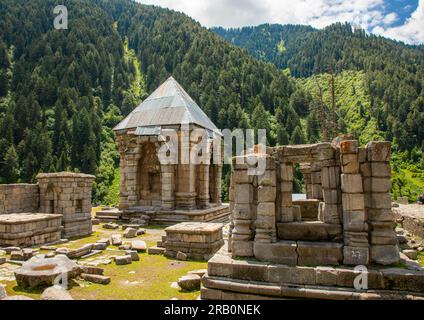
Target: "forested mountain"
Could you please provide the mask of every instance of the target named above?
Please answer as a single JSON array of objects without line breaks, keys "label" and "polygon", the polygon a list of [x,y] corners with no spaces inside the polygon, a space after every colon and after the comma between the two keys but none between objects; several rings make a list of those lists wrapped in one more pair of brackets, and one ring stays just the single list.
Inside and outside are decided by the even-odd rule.
[{"label": "forested mountain", "polygon": [[[258,33],[250,40],[247,32],[238,43],[237,30],[233,30],[234,43],[243,47],[244,39],[249,39],[249,52],[232,44],[183,14],[152,6],[145,6],[129,0],[0,0],[0,183],[32,182],[38,172],[69,170],[96,174],[95,200],[111,204],[116,203],[119,157],[111,129],[171,74],[182,84],[219,128],[267,128],[270,145],[322,141],[322,125],[318,119],[317,106],[323,104],[329,110],[328,77],[323,75],[300,80],[292,76],[308,76],[326,71],[330,65],[336,74],[336,83],[344,83],[335,93],[344,96],[336,98],[338,114],[337,134],[353,130],[361,139],[369,136],[393,140],[402,158],[409,159],[422,156],[423,142],[423,51],[380,38],[366,36],[363,32],[351,30],[350,26],[340,24],[320,31],[309,27],[289,26],[282,33],[279,26],[270,26],[265,37]],[[53,8],[57,5],[65,5],[70,13],[68,30],[55,30]],[[321,96],[317,95],[317,85],[322,89]],[[228,167],[224,180],[228,180]],[[220,30],[220,34],[225,36],[226,31]]]},{"label": "forested mountain", "polygon": [[[291,98],[298,90],[293,79],[271,64],[258,61],[243,50],[228,43],[185,15],[168,10],[150,6],[144,6],[129,0],[75,0],[69,1],[39,0],[29,1],[1,0],[0,5],[0,183],[31,182],[39,171],[74,170],[96,174],[95,199],[102,201],[107,197],[110,185],[119,179],[118,164],[119,160],[111,128],[140,103],[142,99],[170,75],[174,76],[220,128],[269,128],[269,142],[274,145],[281,136],[285,139],[302,136],[300,118],[293,108]],[[67,6],[69,14],[69,26],[67,30],[55,30],[53,8],[59,4]],[[281,115],[278,119],[274,116],[276,112]]]},{"label": "forested mountain", "polygon": [[[212,30],[230,42],[248,50],[255,57],[264,61],[270,62],[292,74],[304,90],[310,94],[309,114],[306,119],[312,129],[318,125],[320,115],[324,110],[325,118],[324,127],[332,128],[332,114],[334,108],[336,115],[336,131],[341,132],[352,132],[363,142],[370,138],[377,139],[385,139],[393,142],[397,163],[393,166],[399,170],[399,177],[409,176],[420,179],[418,192],[424,191],[424,57],[423,46],[410,46],[380,37],[366,34],[363,30],[355,29],[349,24],[337,23],[321,30],[303,26],[285,25],[264,25],[226,30],[218,27]],[[311,129],[305,128],[309,138]],[[333,88],[335,93],[333,102],[333,96],[331,92]],[[334,78],[334,86],[330,85]]]}]

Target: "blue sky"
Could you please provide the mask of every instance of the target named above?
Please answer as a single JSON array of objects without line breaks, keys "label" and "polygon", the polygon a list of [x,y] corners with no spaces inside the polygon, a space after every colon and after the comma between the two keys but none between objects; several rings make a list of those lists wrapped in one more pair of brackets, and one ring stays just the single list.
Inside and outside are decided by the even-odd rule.
[{"label": "blue sky", "polygon": [[236,27],[265,23],[296,24],[305,24],[320,28],[335,22],[350,22],[363,28],[372,33],[413,44],[424,44],[424,0],[354,0],[350,1],[340,0],[136,0],[142,3],[153,4],[183,12],[200,22],[204,26],[209,27],[213,26]]}]

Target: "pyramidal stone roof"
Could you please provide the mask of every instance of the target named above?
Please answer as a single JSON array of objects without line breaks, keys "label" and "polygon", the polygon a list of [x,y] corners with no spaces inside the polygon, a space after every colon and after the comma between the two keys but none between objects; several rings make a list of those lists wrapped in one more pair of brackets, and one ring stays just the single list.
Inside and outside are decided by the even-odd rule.
[{"label": "pyramidal stone roof", "polygon": [[196,103],[173,77],[170,77],[120,123],[112,130],[119,131],[130,129],[144,130],[142,129],[170,125],[194,124],[214,132],[220,132],[214,124]]}]

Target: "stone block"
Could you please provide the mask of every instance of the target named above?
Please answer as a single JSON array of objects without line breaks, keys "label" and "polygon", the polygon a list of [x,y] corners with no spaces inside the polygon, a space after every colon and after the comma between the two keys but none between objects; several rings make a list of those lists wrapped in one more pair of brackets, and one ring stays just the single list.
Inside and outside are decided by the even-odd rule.
[{"label": "stone block", "polygon": [[337,243],[323,242],[298,242],[298,247],[297,251],[299,256],[298,263],[300,265],[314,266],[319,265],[338,265],[342,263],[343,259],[342,244]]},{"label": "stone block", "polygon": [[362,178],[360,174],[342,174],[341,177],[341,183],[342,191],[345,193],[363,193],[363,191]]},{"label": "stone block", "polygon": [[187,291],[195,291],[200,290],[201,282],[201,278],[197,275],[192,274],[190,275],[186,275],[182,277],[178,280],[178,284],[182,290]]},{"label": "stone block", "polygon": [[235,203],[238,204],[248,204],[253,202],[253,186],[249,184],[241,184],[239,185],[235,185]]},{"label": "stone block", "polygon": [[390,178],[391,176],[391,167],[389,163],[383,162],[372,162],[371,164],[371,168],[372,176],[375,177],[380,177],[385,178],[383,177]]},{"label": "stone block", "polygon": [[235,257],[251,257],[254,255],[253,248],[253,241],[232,241],[231,245],[232,249],[231,251],[234,258]]},{"label": "stone block", "polygon": [[323,167],[321,173],[321,179],[322,187],[326,189],[336,189],[339,187],[340,183],[340,168],[338,167]]},{"label": "stone block", "polygon": [[268,268],[269,275],[268,276],[269,282],[273,283],[284,284],[314,285],[316,284],[315,274],[315,270],[313,268],[309,268],[300,266],[293,267],[284,265],[270,265]]},{"label": "stone block", "polygon": [[281,182],[280,185],[280,189],[279,191],[283,193],[289,193],[291,194],[293,190],[293,182],[291,181],[287,182]]},{"label": "stone block", "polygon": [[254,242],[254,254],[255,258],[261,261],[283,264],[290,265],[296,265],[297,263],[298,255],[296,251],[297,245],[295,241],[280,241],[276,243],[266,243]]},{"label": "stone block", "polygon": [[390,178],[382,178],[370,177],[364,179],[364,191],[366,192],[379,193],[386,193],[390,192],[392,186]]},{"label": "stone block", "polygon": [[293,221],[297,222],[301,222],[302,220],[301,207],[299,206],[293,205],[295,206],[292,206],[293,217]]},{"label": "stone block", "polygon": [[322,212],[322,216],[319,220],[329,224],[339,224],[341,223],[341,219],[342,211],[341,205],[330,204],[322,203],[321,208]]},{"label": "stone block", "polygon": [[361,211],[365,210],[365,206],[364,195],[360,193],[343,193],[342,196],[343,210],[346,211]]},{"label": "stone block", "polygon": [[335,286],[337,285],[337,281],[338,275],[336,269],[331,267],[318,267],[315,269],[316,273],[316,283],[317,285],[330,286]]},{"label": "stone block", "polygon": [[361,163],[360,166],[360,172],[363,177],[370,177],[372,176],[372,172],[371,163],[367,162],[365,163]]},{"label": "stone block", "polygon": [[369,142],[366,147],[367,151],[368,161],[375,162],[389,162],[391,158],[391,143],[389,142]]},{"label": "stone block", "polygon": [[346,265],[358,266],[359,265],[368,265],[369,263],[369,248],[365,247],[356,247],[344,246],[343,250],[343,254],[344,258],[343,263]]},{"label": "stone block", "polygon": [[348,231],[356,231],[360,232],[367,231],[366,219],[366,215],[364,210],[360,211],[344,211],[343,214],[343,219],[344,229]]},{"label": "stone block", "polygon": [[399,247],[396,245],[373,245],[370,247],[370,251],[371,261],[378,264],[385,265],[389,265],[398,263],[400,258],[399,253]]},{"label": "stone block", "polygon": [[208,262],[208,275],[210,276],[225,277],[230,277],[232,274],[232,260],[229,256],[225,256],[220,254],[215,254]]},{"label": "stone block", "polygon": [[278,236],[280,239],[298,241],[302,240],[307,241],[334,241],[342,239],[342,228],[340,224],[327,224],[320,222],[314,221],[316,222],[303,222],[281,223],[277,223]]},{"label": "stone block", "polygon": [[293,215],[293,209],[290,205],[290,207],[281,207],[277,210],[279,210],[279,214],[278,216],[279,222],[291,222],[294,220]]},{"label": "stone block", "polygon": [[240,280],[248,280],[253,281],[268,282],[268,264],[259,263],[254,261],[239,261],[235,260],[233,263],[233,267],[232,278]]},{"label": "stone block", "polygon": [[396,268],[392,268],[390,269],[383,269],[382,271],[384,284],[385,288],[392,290],[404,290],[414,292],[418,292],[422,293],[424,286],[424,276],[422,271],[408,270]]},{"label": "stone block", "polygon": [[293,165],[290,163],[286,164],[280,164],[280,179],[283,181],[293,181]]},{"label": "stone block", "polygon": [[275,206],[274,202],[262,202],[257,204],[257,214],[258,218],[260,215],[261,217],[266,216],[275,217]]},{"label": "stone block", "polygon": [[340,152],[343,154],[357,154],[359,151],[359,142],[356,140],[345,140],[340,143]]},{"label": "stone block", "polygon": [[182,261],[186,261],[188,258],[187,254],[183,252],[179,251],[178,250],[176,257],[176,259]]},{"label": "stone block", "polygon": [[324,202],[327,204],[337,204],[341,202],[341,193],[339,190],[333,189],[323,189],[323,194]]},{"label": "stone block", "polygon": [[355,174],[359,173],[359,161],[358,154],[343,154],[342,156],[341,154],[342,162],[342,173],[351,174]]},{"label": "stone block", "polygon": [[139,252],[145,252],[147,250],[147,246],[145,241],[136,240],[131,242],[131,249],[136,251]]},{"label": "stone block", "polygon": [[370,197],[371,203],[371,208],[378,209],[391,209],[392,205],[391,195],[387,193],[372,193]]},{"label": "stone block", "polygon": [[252,205],[248,204],[235,204],[234,208],[232,212],[232,216],[234,220],[239,220],[237,219],[246,220],[250,220],[254,218],[255,214],[254,209],[253,211]]},{"label": "stone block", "polygon": [[80,275],[81,278],[89,282],[99,284],[106,285],[110,283],[111,279],[110,277],[100,275],[90,274],[84,274],[84,273]]},{"label": "stone block", "polygon": [[249,184],[253,183],[254,177],[253,175],[248,175],[248,170],[233,170],[232,175],[232,180],[234,184]]},{"label": "stone block", "polygon": [[275,202],[276,198],[276,187],[268,186],[259,186],[257,191],[258,193],[257,198],[258,202]]},{"label": "stone block", "polygon": [[276,171],[274,170],[266,170],[264,174],[259,176],[258,177],[258,185],[263,186],[276,186]]}]

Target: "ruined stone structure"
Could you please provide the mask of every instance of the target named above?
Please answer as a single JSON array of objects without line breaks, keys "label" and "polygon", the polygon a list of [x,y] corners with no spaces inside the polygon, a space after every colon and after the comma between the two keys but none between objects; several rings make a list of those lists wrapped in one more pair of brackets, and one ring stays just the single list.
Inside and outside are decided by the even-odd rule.
[{"label": "ruined stone structure", "polygon": [[[151,222],[174,224],[183,221],[213,221],[225,219],[229,213],[226,206],[222,206],[221,199],[221,182],[222,166],[221,161],[213,161],[214,157],[221,157],[221,135],[217,128],[177,82],[171,77],[162,85],[114,129],[121,157],[120,207],[123,219],[130,219],[142,215],[151,215]],[[201,163],[194,163],[191,158],[190,152],[199,139],[193,139],[192,133],[198,129],[202,129],[207,136],[201,136],[200,140],[208,145],[207,152],[201,154],[202,158]],[[160,161],[160,151],[165,149],[173,161]],[[172,132],[177,134],[172,137]]]},{"label": "ruined stone structure", "polygon": [[[336,145],[325,143],[310,145],[268,148],[267,154],[254,154],[257,159],[266,162],[266,171],[258,176],[248,174],[249,165],[234,159],[230,195],[232,212],[229,244],[209,261],[209,271],[202,290],[202,299],[224,299],[257,297],[261,296],[278,297],[341,299],[348,297],[362,299],[390,298],[391,292],[386,290],[402,290],[414,292],[411,297],[424,290],[424,272],[399,269],[380,270],[379,265],[396,265],[399,261],[399,249],[395,232],[395,220],[391,209],[390,182],[391,171],[390,167],[391,145],[387,142],[371,142],[364,148],[359,148],[358,141],[343,141]],[[294,165],[299,164],[304,175],[308,200],[293,203],[292,198]],[[353,266],[368,266],[372,284],[368,288],[376,290],[371,294],[367,291],[355,292],[354,285],[355,273]],[[407,298],[407,291],[394,294],[398,298]]]},{"label": "ruined stone structure", "polygon": [[165,255],[173,258],[177,257],[178,252],[182,252],[190,259],[201,261],[207,261],[224,245],[223,234],[223,229],[224,225],[220,223],[192,223],[182,223],[166,228],[166,240],[163,244],[166,250]]},{"label": "ruined stone structure", "polygon": [[92,234],[91,213],[91,200],[92,184],[95,177],[90,175],[64,172],[64,173],[41,174],[37,175],[38,184],[0,185],[0,246],[32,246],[57,241],[63,238],[86,236]]}]

